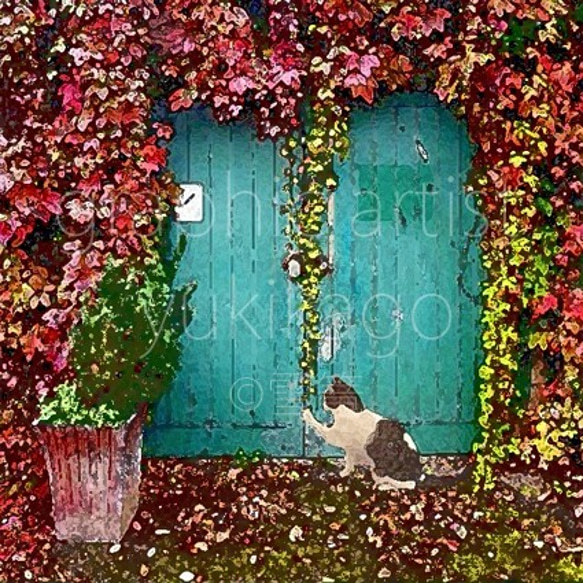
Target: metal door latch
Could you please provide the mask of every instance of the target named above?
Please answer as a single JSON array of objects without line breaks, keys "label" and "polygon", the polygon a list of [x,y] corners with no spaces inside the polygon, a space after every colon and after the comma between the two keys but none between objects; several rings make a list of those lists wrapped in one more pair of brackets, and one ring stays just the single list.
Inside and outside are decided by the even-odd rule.
[{"label": "metal door latch", "polygon": [[335,313],[330,318],[330,323],[325,326],[322,341],[320,345],[320,358],[325,362],[330,362],[333,358],[336,352],[342,348],[342,343],[341,336],[346,328],[345,321],[341,314]]},{"label": "metal door latch", "polygon": [[180,184],[183,191],[180,197],[179,203],[176,207],[176,217],[179,222],[203,222],[203,210],[204,196],[202,183]]}]

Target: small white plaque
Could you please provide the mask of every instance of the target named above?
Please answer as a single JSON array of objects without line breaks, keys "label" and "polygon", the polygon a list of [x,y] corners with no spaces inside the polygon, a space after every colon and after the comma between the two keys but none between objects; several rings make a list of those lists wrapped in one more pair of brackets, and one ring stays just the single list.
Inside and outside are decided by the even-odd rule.
[{"label": "small white plaque", "polygon": [[204,200],[203,185],[199,183],[180,184],[183,191],[181,195],[179,204],[176,208],[177,221],[182,222],[203,222],[203,206]]}]

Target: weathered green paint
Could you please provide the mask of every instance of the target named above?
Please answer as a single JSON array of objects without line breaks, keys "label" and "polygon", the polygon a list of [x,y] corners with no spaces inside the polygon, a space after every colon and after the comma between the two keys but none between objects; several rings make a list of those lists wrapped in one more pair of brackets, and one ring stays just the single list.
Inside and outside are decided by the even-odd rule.
[{"label": "weathered green paint", "polygon": [[196,110],[175,116],[176,136],[172,143],[170,164],[179,182],[202,182],[205,190],[204,216],[202,223],[178,223],[174,225],[174,240],[181,231],[188,235],[188,244],[177,278],[181,281],[198,280],[198,288],[192,299],[197,314],[184,336],[184,365],[170,390],[157,407],[153,426],[146,431],[146,451],[153,455],[214,455],[234,452],[239,448],[264,450],[274,455],[293,456],[303,455],[303,425],[301,421],[296,353],[298,331],[296,287],[289,283],[280,265],[285,243],[282,231],[284,218],[279,213],[284,162],[272,143],[260,143],[255,140],[251,129],[243,125],[219,126],[204,112]]},{"label": "weathered green paint", "polygon": [[[338,375],[354,385],[367,406],[389,417],[396,417],[407,424],[423,453],[468,452],[475,433],[475,378],[479,354],[479,284],[481,276],[477,237],[472,230],[483,226],[470,195],[464,193],[463,185],[470,162],[470,148],[464,126],[432,97],[423,95],[394,96],[376,110],[356,112],[351,121],[351,154],[346,162],[337,164],[341,184],[335,196],[334,244],[335,248],[334,277],[326,285],[323,303],[326,320],[334,313],[346,323],[339,335],[340,344],[331,362],[320,365],[320,386],[332,375]],[[307,454],[338,454],[309,432]],[[426,150],[428,161],[422,159]]]},{"label": "weathered green paint", "polygon": [[[318,382],[322,391],[334,374],[354,384],[367,406],[408,424],[423,453],[468,452],[475,430],[475,377],[479,355],[479,261],[477,239],[472,230],[481,225],[470,195],[463,194],[463,182],[471,159],[465,127],[431,97],[423,95],[394,96],[379,108],[355,113],[351,121],[352,150],[348,160],[336,166],[341,180],[335,197],[334,244],[334,275],[324,283],[322,303],[324,330],[334,330],[336,348],[332,359],[319,358]],[[180,456],[233,453],[240,447],[285,456],[339,454],[304,429],[300,417],[297,357],[299,326],[297,291],[279,267],[284,251],[281,183],[284,163],[273,144],[258,142],[244,125],[220,127],[200,110],[175,116],[177,134],[171,146],[171,166],[180,182],[203,182],[207,196],[203,223],[176,224],[174,236],[182,229],[190,238],[179,274],[180,281],[196,279],[200,284],[192,299],[198,314],[184,337],[184,366],[170,391],[157,407],[154,426],[146,432],[146,449],[151,454]],[[325,419],[318,400],[314,404],[318,417]],[[428,160],[424,162],[418,141],[427,152]]]}]

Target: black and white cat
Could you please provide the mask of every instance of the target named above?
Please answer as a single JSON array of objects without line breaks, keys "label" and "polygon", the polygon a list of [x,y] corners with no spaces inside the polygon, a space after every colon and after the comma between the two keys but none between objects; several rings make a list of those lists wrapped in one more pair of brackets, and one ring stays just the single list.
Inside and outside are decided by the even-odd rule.
[{"label": "black and white cat", "polygon": [[333,383],[325,390],[323,409],[332,413],[335,422],[329,427],[317,421],[309,409],[304,409],[302,414],[305,422],[311,427],[329,444],[345,450],[345,465],[340,475],[348,476],[357,465],[369,467],[376,486],[380,489],[412,489],[421,481],[425,480],[422,464],[415,442],[399,421],[387,419],[364,407],[360,398],[354,389],[335,376]]}]

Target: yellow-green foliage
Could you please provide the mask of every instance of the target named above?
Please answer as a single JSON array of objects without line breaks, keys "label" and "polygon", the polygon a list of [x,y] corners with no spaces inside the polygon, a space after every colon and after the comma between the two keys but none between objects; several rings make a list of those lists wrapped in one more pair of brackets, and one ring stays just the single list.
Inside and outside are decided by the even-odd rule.
[{"label": "yellow-green foliage", "polygon": [[535,532],[498,531],[486,534],[477,533],[476,536],[480,537],[480,552],[460,552],[453,555],[452,566],[453,572],[460,576],[469,583],[488,581],[502,573],[512,580],[528,581],[533,583],[537,582],[537,575],[533,573],[530,564],[533,557],[532,552],[525,550],[525,543],[531,543],[535,538]]},{"label": "yellow-green foliage", "polygon": [[108,403],[103,403],[97,406],[91,407],[84,406],[78,393],[76,382],[65,382],[58,386],[52,398],[45,398],[41,401],[39,421],[59,426],[66,425],[76,425],[97,427],[110,426],[117,426],[124,421],[123,415]]},{"label": "yellow-green foliage", "polygon": [[577,559],[575,555],[571,555],[560,560],[556,565],[557,581],[571,582],[574,583],[583,581],[583,563],[580,555]]},{"label": "yellow-green foliage", "polygon": [[[326,216],[329,193],[337,187],[337,178],[332,167],[335,156],[345,156],[348,148],[348,126],[340,109],[331,102],[324,100],[313,105],[310,128],[307,136],[301,140],[293,136],[288,137],[280,153],[288,160],[287,182],[283,187],[289,198],[283,209],[289,218],[285,231],[292,249],[300,254],[302,261],[302,275],[297,280],[301,294],[300,308],[303,314],[300,365],[302,376],[301,382],[305,398],[317,392],[314,384],[319,342],[321,338],[319,305],[321,282],[329,270],[322,264],[329,261],[319,239]],[[301,160],[301,169],[295,167]]]},{"label": "yellow-green foliage", "polygon": [[578,403],[573,403],[572,398],[567,398],[564,404],[556,403],[544,403],[539,406],[539,412],[540,420],[536,426],[537,434],[524,449],[523,456],[526,458],[534,446],[544,461],[552,461],[564,455],[564,445],[561,439],[572,437],[578,434],[583,434],[583,410]]}]

